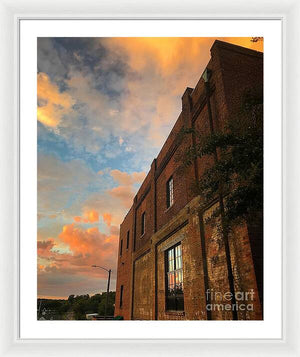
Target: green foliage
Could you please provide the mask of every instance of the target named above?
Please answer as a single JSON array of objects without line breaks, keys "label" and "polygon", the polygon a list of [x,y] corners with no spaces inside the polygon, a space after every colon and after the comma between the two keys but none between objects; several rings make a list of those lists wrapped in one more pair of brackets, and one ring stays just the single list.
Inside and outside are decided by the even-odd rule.
[{"label": "green foliage", "polygon": [[115,315],[114,320],[124,320],[124,317],[119,315],[117,316],[116,317]]},{"label": "green foliage", "polygon": [[[75,320],[85,320],[88,313],[96,313],[98,312],[100,316],[104,316],[105,305],[106,301],[106,292],[101,294],[96,294],[90,297],[89,295],[70,295],[67,300],[41,299],[37,300],[38,317],[42,316],[47,319],[52,318],[56,320],[62,320],[66,318],[67,314],[71,314]],[[107,311],[107,316],[113,316],[114,314],[115,292],[110,292],[109,295]],[[42,315],[43,310],[44,314]]]},{"label": "green foliage", "polygon": [[[105,314],[108,316],[113,316],[114,314],[115,293],[116,292],[109,292],[108,299],[107,313]],[[100,302],[98,306],[98,311],[99,315],[103,316],[105,312],[105,308],[106,298],[107,293],[102,293],[102,297]]]},{"label": "green foliage", "polygon": [[[180,160],[183,164],[183,168],[191,165],[197,157],[209,157],[214,158],[211,165],[205,171],[199,182],[195,182],[192,188],[195,192],[201,196],[204,203],[205,204],[217,198],[220,194],[224,195],[225,210],[224,211],[223,223],[230,225],[237,224],[246,219],[252,214],[263,210],[263,100],[262,95],[248,91],[244,95],[241,99],[241,108],[238,114],[229,120],[227,126],[221,131],[217,131],[210,135],[205,135],[192,129],[185,130],[181,135],[193,134],[196,139],[196,144],[188,148],[181,155]],[[221,215],[220,208],[218,208],[213,212],[213,217],[217,217]]]}]

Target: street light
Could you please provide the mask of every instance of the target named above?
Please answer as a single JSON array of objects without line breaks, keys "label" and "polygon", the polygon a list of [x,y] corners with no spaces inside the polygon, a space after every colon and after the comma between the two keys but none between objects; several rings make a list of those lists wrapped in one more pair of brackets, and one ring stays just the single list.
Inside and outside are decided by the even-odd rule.
[{"label": "street light", "polygon": [[106,319],[107,308],[108,304],[108,299],[110,283],[111,269],[109,269],[109,270],[103,267],[95,265],[92,265],[93,268],[100,268],[108,272],[108,276],[107,291],[106,301],[105,306],[104,319]]}]

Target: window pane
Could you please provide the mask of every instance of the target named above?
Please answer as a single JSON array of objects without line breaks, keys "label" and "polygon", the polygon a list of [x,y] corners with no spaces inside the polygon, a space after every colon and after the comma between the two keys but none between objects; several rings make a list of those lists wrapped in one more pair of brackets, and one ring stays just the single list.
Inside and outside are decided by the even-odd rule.
[{"label": "window pane", "polygon": [[176,310],[176,300],[175,296],[173,297],[167,297],[166,300],[166,306],[167,310]]},{"label": "window pane", "polygon": [[141,234],[142,236],[145,232],[145,211],[142,215],[141,220]]},{"label": "window pane", "polygon": [[167,187],[166,185],[167,191],[167,207],[170,207],[173,203],[173,180],[171,177],[167,183]]},{"label": "window pane", "polygon": [[180,256],[176,258],[176,269],[181,269],[182,267],[182,257]]},{"label": "window pane", "polygon": [[169,260],[174,259],[174,250],[172,249],[168,251],[168,256]]},{"label": "window pane", "polygon": [[176,285],[180,283],[181,282],[182,282],[181,274],[181,270],[177,271],[175,273],[175,279]]},{"label": "window pane", "polygon": [[177,257],[181,256],[181,245],[179,245],[175,247],[175,256]]},{"label": "window pane", "polygon": [[173,180],[172,178],[169,182],[169,197],[170,207],[173,203]]},{"label": "window pane", "polygon": [[169,263],[168,269],[169,268],[168,270],[170,271],[174,271],[175,267],[174,266],[174,260],[170,260]]},{"label": "window pane", "polygon": [[175,281],[175,277],[174,272],[170,273],[168,275],[168,287],[174,289]]},{"label": "window pane", "polygon": [[123,240],[122,241],[121,239],[120,246],[120,257],[122,254]]},{"label": "window pane", "polygon": [[166,287],[166,310],[173,310],[184,311],[184,306],[183,283],[182,256],[182,252],[181,243],[167,250],[165,257],[166,261],[167,274]]},{"label": "window pane", "polygon": [[176,287],[175,285],[175,290],[176,294],[182,294],[183,292],[183,274],[182,270],[177,270],[179,271],[176,271],[175,281]]},{"label": "window pane", "polygon": [[181,296],[177,296],[176,299],[176,310],[180,311],[184,311],[184,302],[183,295]]}]

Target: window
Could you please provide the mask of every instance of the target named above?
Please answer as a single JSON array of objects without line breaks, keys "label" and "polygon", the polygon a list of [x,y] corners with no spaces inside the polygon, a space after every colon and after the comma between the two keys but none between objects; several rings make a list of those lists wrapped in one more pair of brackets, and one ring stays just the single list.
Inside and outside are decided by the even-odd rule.
[{"label": "window", "polygon": [[165,255],[166,277],[166,310],[184,311],[184,305],[183,282],[182,255],[182,247],[180,243],[165,251]]},{"label": "window", "polygon": [[126,245],[126,249],[130,248],[129,247],[129,236],[130,232],[128,230],[127,232],[127,236]]},{"label": "window", "polygon": [[173,187],[173,179],[172,177],[167,181],[166,194],[167,192],[166,198],[167,196],[167,208],[171,207],[172,206],[174,202]]},{"label": "window", "polygon": [[141,234],[142,236],[145,232],[145,212],[143,212],[141,219]]},{"label": "window", "polygon": [[120,256],[122,256],[123,240],[121,240],[120,243]]},{"label": "window", "polygon": [[122,302],[123,298],[123,287],[124,289],[123,285],[121,285],[120,292],[120,309],[122,306],[123,300]]}]

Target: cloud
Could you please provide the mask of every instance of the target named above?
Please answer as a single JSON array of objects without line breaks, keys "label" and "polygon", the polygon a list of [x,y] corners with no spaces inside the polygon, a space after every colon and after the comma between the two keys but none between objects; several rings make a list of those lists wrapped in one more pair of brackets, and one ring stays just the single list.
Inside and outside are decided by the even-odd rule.
[{"label": "cloud", "polygon": [[94,223],[99,221],[99,213],[97,211],[93,210],[89,212],[88,213],[88,220],[90,223]]},{"label": "cloud", "polygon": [[112,253],[112,245],[110,241],[112,238],[105,235],[99,231],[98,227],[92,227],[85,230],[79,227],[75,227],[74,223],[63,227],[63,230],[59,236],[61,241],[69,246],[71,251],[75,254],[79,254],[83,255],[92,254],[94,255],[96,251],[100,259],[100,256],[106,253]]},{"label": "cloud", "polygon": [[81,209],[84,213],[85,212],[81,218],[81,222],[89,223],[88,212],[95,211],[102,217],[104,222],[108,227],[119,226],[123,220],[128,208],[130,208],[133,202],[133,198],[137,191],[137,185],[143,182],[146,175],[144,171],[129,173],[119,170],[109,170],[105,169],[104,171],[109,174],[109,175],[118,185],[102,192],[91,193],[82,204]]},{"label": "cloud", "polygon": [[55,245],[54,241],[53,239],[49,239],[47,240],[41,241],[37,241],[37,248],[38,256],[40,257],[47,258],[51,256],[52,254],[51,250]]},{"label": "cloud", "polygon": [[61,93],[57,85],[51,82],[49,76],[45,73],[38,73],[37,78],[37,90],[38,100],[37,117],[40,122],[49,127],[56,127],[61,121],[64,115],[68,114],[72,109],[72,105],[75,103],[71,96],[67,93]]},{"label": "cloud", "polygon": [[[38,264],[39,268],[38,281],[38,293],[48,295],[47,286],[55,285],[57,290],[56,294],[60,296],[68,295],[74,293],[81,293],[83,276],[91,282],[90,289],[86,292],[90,293],[94,285],[92,282],[94,278],[97,279],[99,285],[99,278],[105,280],[107,278],[105,272],[99,269],[91,269],[92,264],[102,265],[113,270],[113,278],[112,287],[115,283],[116,273],[116,263],[118,240],[118,227],[112,226],[109,234],[104,234],[99,231],[98,227],[90,227],[86,229],[79,227],[73,223],[64,226],[57,238],[57,245],[66,245],[69,249],[68,253],[61,252],[53,248],[55,242],[51,239],[42,242],[38,242]],[[65,292],[65,285],[69,287]]]},{"label": "cloud", "polygon": [[[41,105],[38,109],[40,121],[49,126],[58,127],[58,133],[69,141],[76,147],[83,147],[90,152],[96,154],[108,143],[111,136],[115,136],[120,147],[126,141],[127,152],[132,152],[135,157],[151,146],[159,148],[162,144],[179,113],[181,105],[180,98],[186,87],[195,85],[210,56],[209,50],[215,38],[174,38],[103,38],[39,40],[39,57],[39,67],[52,74],[39,73],[39,101]],[[222,38],[226,41],[254,48],[262,47],[262,42],[254,43],[248,38]],[[137,146],[137,140],[132,136],[140,136],[144,139],[139,142],[142,147]],[[108,150],[106,157],[111,159],[113,150]],[[134,153],[135,147],[139,147],[139,153]],[[52,70],[57,65],[57,74]],[[117,156],[121,155],[123,151],[118,151]],[[60,91],[61,86],[65,91]],[[77,108],[72,110],[73,105]]]},{"label": "cloud", "polygon": [[130,174],[126,172],[121,171],[117,169],[110,171],[110,174],[116,182],[118,182],[120,185],[107,191],[112,197],[116,198],[121,201],[122,205],[126,208],[130,208],[132,204],[133,199],[136,192],[136,190],[133,185],[138,183],[138,184],[142,183],[145,177],[146,177],[146,173],[142,171],[143,172],[134,172]]},{"label": "cloud", "polygon": [[[145,145],[160,147],[166,138],[181,109],[181,102],[180,98],[187,86],[195,86],[210,57],[210,48],[216,38],[198,38],[194,37],[186,38],[165,38],[158,37],[154,38],[117,38],[99,39],[109,50],[108,57],[121,56],[130,70],[124,73],[126,87],[126,91],[122,92],[120,99],[120,118],[120,128],[127,133],[138,133],[144,136]],[[249,38],[219,38],[225,41],[256,49],[262,50],[262,43],[252,43]]]},{"label": "cloud", "polygon": [[119,199],[126,208],[130,208],[131,205],[135,194],[131,186],[119,186],[109,190],[110,195]]},{"label": "cloud", "polygon": [[132,185],[136,183],[142,183],[145,177],[146,177],[146,173],[144,172],[133,172],[132,174],[126,173],[128,172],[123,172],[117,169],[110,171],[110,174],[114,179],[116,181],[122,185],[129,186],[127,185]]},{"label": "cloud", "polygon": [[99,222],[99,213],[95,210],[89,210],[91,211],[86,211],[83,216],[84,217],[78,216],[76,216],[72,219],[74,219],[74,222],[79,223],[94,223]]},{"label": "cloud", "polygon": [[119,227],[113,226],[110,227],[110,232],[112,235],[116,235],[119,236],[119,231],[120,233]]},{"label": "cloud", "polygon": [[102,218],[103,216],[103,221],[109,226],[111,226],[112,216],[110,213],[103,213]]},{"label": "cloud", "polygon": [[[86,197],[89,188],[93,187],[99,190],[105,186],[101,176],[97,174],[86,165],[84,161],[77,159],[65,162],[54,156],[39,153],[38,158],[38,213],[42,214],[51,212],[52,214],[61,215],[63,210],[70,207],[70,202],[75,211],[76,202],[78,206]],[[63,214],[72,214],[69,209]],[[79,214],[75,213],[72,217]]]}]

